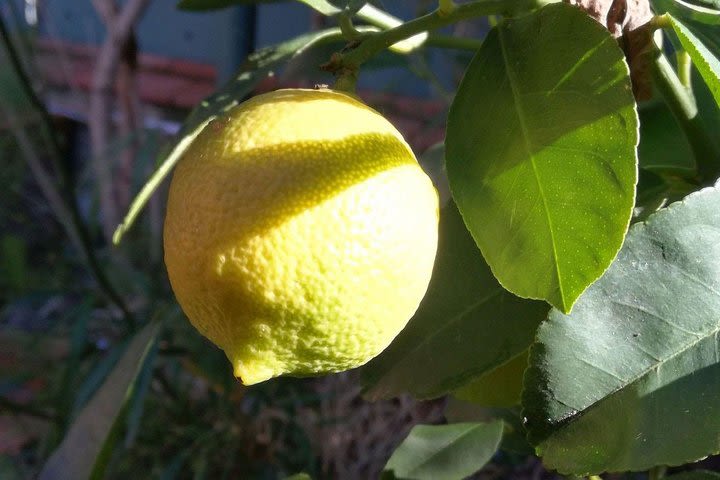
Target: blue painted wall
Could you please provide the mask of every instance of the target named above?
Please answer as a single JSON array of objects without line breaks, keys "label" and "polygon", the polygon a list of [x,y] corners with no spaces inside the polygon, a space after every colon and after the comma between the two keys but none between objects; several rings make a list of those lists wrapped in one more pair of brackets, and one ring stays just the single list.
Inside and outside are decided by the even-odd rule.
[{"label": "blue painted wall", "polygon": [[[153,0],[138,27],[139,44],[143,52],[213,64],[218,68],[221,84],[231,75],[252,50],[290,39],[309,30],[312,23],[313,11],[305,5],[292,1],[263,4],[256,7],[234,7],[212,12],[183,12],[175,8],[176,0]],[[99,44],[104,36],[104,29],[89,0],[43,0],[40,15],[40,32],[45,35],[79,43]],[[428,97],[436,94],[429,82],[401,67],[388,66],[364,72],[360,77],[359,88],[396,92],[408,95]],[[424,65],[434,72],[441,84],[447,87],[452,85],[453,72],[445,52],[424,53],[424,59],[412,55],[408,60],[416,67]],[[419,0],[386,0],[379,3],[384,9],[401,18],[412,18],[418,15]],[[21,7],[24,0],[15,0]],[[329,76],[322,79],[328,82],[332,80]]]},{"label": "blue painted wall", "polygon": [[[139,44],[143,52],[213,64],[218,68],[222,81],[230,77],[251,50],[254,42],[253,27],[253,9],[245,7],[235,7],[209,13],[190,13],[175,9],[175,1],[165,0],[153,0],[139,23],[137,32]],[[40,13],[40,30],[43,35],[78,43],[99,44],[105,36],[104,27],[88,0],[46,0],[42,3],[43,9]]]}]

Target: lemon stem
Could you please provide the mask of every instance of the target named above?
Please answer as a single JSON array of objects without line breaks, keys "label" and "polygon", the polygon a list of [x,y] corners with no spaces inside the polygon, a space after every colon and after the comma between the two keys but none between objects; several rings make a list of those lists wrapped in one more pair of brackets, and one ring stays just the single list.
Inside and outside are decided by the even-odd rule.
[{"label": "lemon stem", "polygon": [[353,94],[356,92],[357,72],[348,70],[341,75],[337,77],[333,89]]},{"label": "lemon stem", "polygon": [[355,40],[362,35],[354,26],[350,15],[346,13],[342,13],[339,17],[339,25],[341,32],[343,36],[346,40],[351,41]]}]

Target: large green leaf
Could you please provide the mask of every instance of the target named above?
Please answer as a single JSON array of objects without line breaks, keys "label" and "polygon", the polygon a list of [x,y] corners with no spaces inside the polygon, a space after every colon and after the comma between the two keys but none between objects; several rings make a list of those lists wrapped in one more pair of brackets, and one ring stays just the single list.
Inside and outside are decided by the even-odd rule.
[{"label": "large green leaf", "polygon": [[702,42],[691,30],[678,20],[668,14],[668,18],[684,49],[689,54],[693,64],[698,70],[711,92],[718,106],[720,106],[720,61]]},{"label": "large green leaf", "polygon": [[468,68],[449,113],[446,144],[448,174],[453,195],[465,221],[494,274],[507,289],[523,297],[543,299],[567,313],[579,295],[604,272],[619,250],[631,216],[637,175],[636,147],[638,123],[628,69],[621,50],[607,30],[580,10],[565,4],[553,4],[527,16],[507,20],[491,31]]},{"label": "large green leaf", "polygon": [[118,245],[124,234],[132,225],[154,192],[168,175],[197,135],[215,118],[237,105],[264,79],[274,75],[274,71],[290,59],[304,53],[307,49],[325,42],[333,42],[342,37],[338,28],[332,28],[306,34],[280,44],[262,49],[250,55],[235,77],[222,88],[203,101],[193,110],[184,123],[178,139],[174,146],[162,160],[158,168],[148,180],[133,201],[123,221],[117,228],[113,236],[113,243]]},{"label": "large green leaf", "polygon": [[101,387],[76,418],[60,445],[46,462],[39,476],[39,480],[102,478],[102,472],[108,461],[114,442],[117,438],[124,411],[133,395],[136,382],[139,374],[146,364],[146,360],[159,330],[160,323],[152,322],[137,334],[129,344],[113,371],[107,378]]},{"label": "large green leaf", "polygon": [[583,474],[610,471],[643,470],[656,465],[679,465],[720,451],[720,262],[720,191],[717,186],[695,193],[648,217],[647,221],[633,226],[617,259],[603,277],[584,293],[569,316],[554,310],[539,329],[537,341],[531,349],[530,365],[525,377],[523,404],[530,439],[548,467],[567,473]]},{"label": "large green leaf", "polygon": [[451,203],[441,210],[438,254],[429,288],[417,312],[408,325],[385,351],[362,368],[364,385],[368,386],[367,396],[374,399],[392,397],[407,392],[421,398],[437,397],[497,368],[524,351],[533,341],[537,325],[547,316],[548,306],[541,302],[520,299],[504,290],[496,281],[464,225],[456,207]]},{"label": "large green leaf", "polygon": [[498,449],[503,431],[503,422],[499,420],[489,423],[463,423],[437,426],[423,425],[415,426],[407,437],[395,451],[384,469],[394,472],[395,478],[413,480],[461,480],[472,474],[484,466]]}]

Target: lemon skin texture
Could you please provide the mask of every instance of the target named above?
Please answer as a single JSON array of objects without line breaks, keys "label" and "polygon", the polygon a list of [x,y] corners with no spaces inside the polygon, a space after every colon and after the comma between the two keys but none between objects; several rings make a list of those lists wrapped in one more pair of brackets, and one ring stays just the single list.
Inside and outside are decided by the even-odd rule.
[{"label": "lemon skin texture", "polygon": [[256,96],[209,123],[178,162],[170,187],[164,230],[165,260],[172,288],[185,314],[200,332],[224,350],[243,384],[251,385],[280,375],[306,376],[342,371],[360,366],[381,352],[408,322],[425,293],[432,271],[437,244],[438,196],[429,178],[425,175],[400,133],[382,115],[350,96],[329,90],[286,89]]}]

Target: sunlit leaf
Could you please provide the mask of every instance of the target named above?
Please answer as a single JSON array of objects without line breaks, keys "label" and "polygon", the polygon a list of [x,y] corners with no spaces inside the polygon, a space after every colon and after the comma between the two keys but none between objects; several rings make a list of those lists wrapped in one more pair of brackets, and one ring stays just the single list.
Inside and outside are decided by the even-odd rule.
[{"label": "sunlit leaf", "polygon": [[668,14],[670,22],[682,45],[685,50],[689,54],[693,64],[698,70],[711,92],[718,106],[720,106],[720,61],[703,43],[691,30],[678,20]]},{"label": "sunlit leaf", "polygon": [[705,4],[699,5],[690,1],[680,0],[653,0],[652,3],[655,10],[659,13],[669,12],[677,18],[680,18],[710,25],[720,25],[720,7],[717,3],[713,6],[712,2],[698,2]]},{"label": "sunlit leaf", "polygon": [[567,313],[580,294],[605,271],[621,246],[632,212],[637,174],[636,150],[638,122],[628,69],[621,49],[607,30],[581,10],[566,4],[551,4],[530,15],[504,21],[490,32],[467,70],[449,113],[446,142],[446,161],[451,190],[466,223],[497,279],[509,290],[522,297],[543,299]]}]

